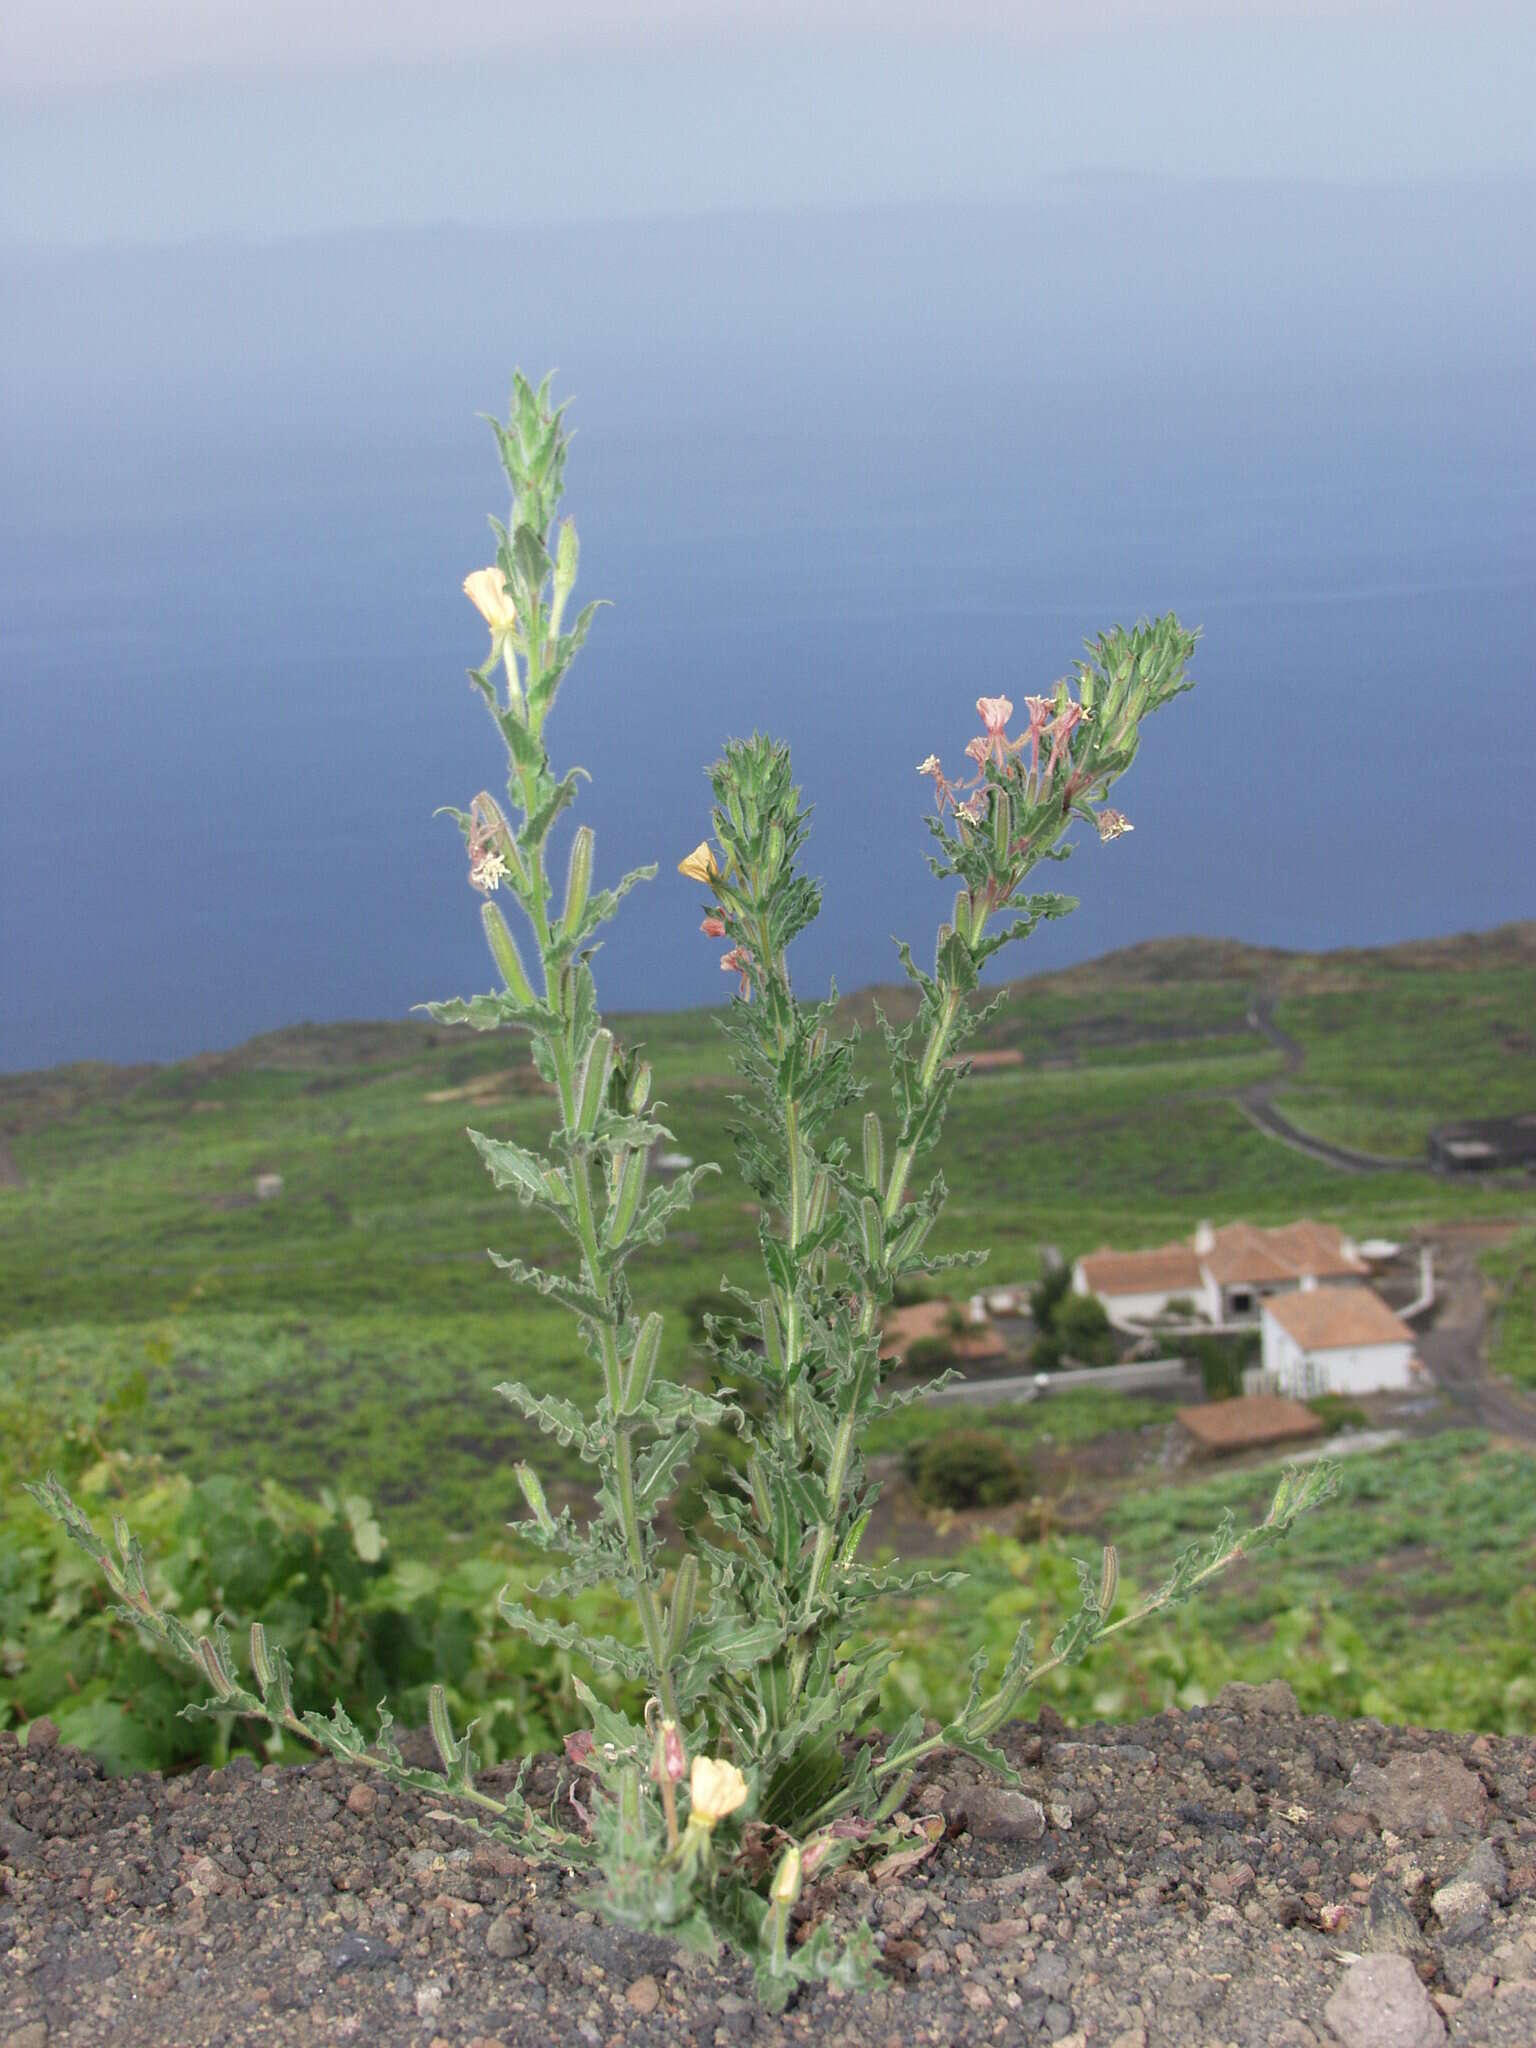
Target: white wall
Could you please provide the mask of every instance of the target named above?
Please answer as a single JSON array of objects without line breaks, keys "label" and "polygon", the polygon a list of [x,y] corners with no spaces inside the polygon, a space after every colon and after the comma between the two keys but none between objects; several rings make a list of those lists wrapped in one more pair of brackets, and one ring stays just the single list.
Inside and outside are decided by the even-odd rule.
[{"label": "white wall", "polygon": [[1262,1318],[1262,1372],[1265,1382],[1291,1398],[1306,1399],[1322,1393],[1361,1394],[1406,1389],[1413,1384],[1409,1369],[1413,1346],[1407,1340],[1366,1346],[1330,1348],[1309,1353],[1270,1315]]}]

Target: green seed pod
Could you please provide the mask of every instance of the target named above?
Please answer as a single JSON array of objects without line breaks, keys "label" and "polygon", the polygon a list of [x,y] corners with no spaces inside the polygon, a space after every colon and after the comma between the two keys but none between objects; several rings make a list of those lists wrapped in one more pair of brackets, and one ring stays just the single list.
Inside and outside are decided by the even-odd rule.
[{"label": "green seed pod", "polygon": [[495,963],[513,997],[522,1005],[532,1008],[536,1000],[514,940],[496,903],[485,902],[481,910],[483,928]]},{"label": "green seed pod", "polygon": [[692,1624],[698,1587],[698,1566],[696,1557],[691,1552],[682,1559],[677,1572],[669,1615],[666,1654],[669,1663],[680,1655]]},{"label": "green seed pod", "polygon": [[627,1152],[619,1177],[617,1191],[606,1225],[606,1236],[609,1246],[616,1246],[623,1241],[634,1219],[645,1185],[648,1169],[648,1154],[644,1147]]},{"label": "green seed pod", "polygon": [[783,1338],[776,1309],[772,1299],[764,1297],[759,1303],[759,1321],[767,1358],[776,1371],[781,1375],[785,1372],[785,1359]]},{"label": "green seed pod", "polygon": [[857,1519],[844,1542],[838,1561],[840,1566],[845,1569],[851,1566],[856,1555],[860,1543],[871,1518],[870,1511],[866,1510]]},{"label": "green seed pod", "polygon": [[574,521],[568,517],[561,524],[557,545],[555,569],[555,587],[560,598],[568,594],[576,580],[579,556],[579,545]]},{"label": "green seed pod", "polygon": [[536,1473],[531,1466],[520,1462],[513,1470],[525,1502],[542,1532],[547,1535],[555,1534],[556,1525],[549,1509],[542,1485]]},{"label": "green seed pod", "polygon": [[863,1119],[863,1154],[865,1179],[878,1194],[884,1194],[884,1182],[883,1131],[878,1114],[874,1111],[867,1111]]},{"label": "green seed pod", "polygon": [[628,1106],[631,1114],[638,1115],[643,1111],[649,1101],[652,1079],[652,1070],[647,1062],[638,1062],[629,1090]]},{"label": "green seed pod", "polygon": [[198,1637],[196,1648],[200,1665],[221,1702],[230,1698],[239,1690],[238,1683],[220,1647],[206,1635]]},{"label": "green seed pod", "polygon": [[621,1413],[635,1413],[644,1402],[657,1364],[663,1327],[663,1317],[653,1310],[644,1320],[636,1339],[627,1370],[621,1397]]},{"label": "green seed pod", "polygon": [[773,1519],[771,1497],[766,1469],[759,1457],[754,1456],[748,1463],[747,1476],[754,1508],[760,1526],[765,1532],[771,1529]]},{"label": "green seed pod", "polygon": [[252,1624],[250,1634],[250,1658],[257,1685],[265,1695],[275,1683],[275,1672],[269,1654],[264,1626],[258,1622]]},{"label": "green seed pod", "polygon": [[765,853],[765,880],[770,883],[776,879],[782,867],[786,850],[786,837],[782,826],[776,819],[770,823],[767,835]]},{"label": "green seed pod", "polygon": [[873,1197],[867,1196],[860,1202],[858,1214],[860,1232],[866,1263],[874,1269],[880,1265],[884,1248],[884,1232],[881,1206]]},{"label": "green seed pod", "polygon": [[954,929],[966,942],[970,942],[972,929],[971,916],[971,904],[968,891],[960,891],[956,896],[952,913]]},{"label": "green seed pod", "polygon": [[576,933],[588,901],[592,872],[594,836],[590,827],[583,825],[577,829],[572,842],[568,866],[563,921],[565,933],[569,937]]},{"label": "green seed pod", "polygon": [[813,1231],[819,1229],[825,1217],[831,1190],[830,1176],[824,1171],[817,1174],[812,1184],[807,1205],[807,1228]]},{"label": "green seed pod", "polygon": [[458,1767],[458,1744],[454,1737],[447,1707],[445,1691],[441,1684],[433,1684],[429,1690],[429,1727],[445,1771],[452,1772]]},{"label": "green seed pod", "polygon": [[1119,1576],[1118,1554],[1115,1546],[1105,1546],[1103,1550],[1101,1577],[1098,1599],[1100,1614],[1107,1617],[1112,1609],[1118,1588]]},{"label": "green seed pod", "polygon": [[609,1069],[613,1050],[613,1034],[605,1027],[595,1032],[579,1077],[576,1128],[578,1135],[590,1135],[596,1124],[606,1096]]},{"label": "green seed pod", "polygon": [[992,821],[994,849],[999,860],[1006,859],[1012,839],[1013,809],[1011,795],[1005,788],[995,788],[993,792],[993,808]]}]

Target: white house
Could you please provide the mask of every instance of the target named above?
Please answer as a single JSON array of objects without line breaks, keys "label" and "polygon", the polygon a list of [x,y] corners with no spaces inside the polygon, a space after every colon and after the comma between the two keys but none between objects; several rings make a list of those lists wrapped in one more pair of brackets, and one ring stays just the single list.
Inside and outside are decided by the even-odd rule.
[{"label": "white house", "polygon": [[1197,1258],[1188,1243],[1176,1242],[1146,1250],[1124,1253],[1105,1248],[1077,1259],[1073,1271],[1073,1286],[1076,1293],[1097,1295],[1111,1318],[1145,1319],[1166,1313],[1171,1301],[1182,1301],[1194,1307],[1202,1292],[1202,1278]]},{"label": "white house", "polygon": [[1336,1228],[1306,1219],[1268,1230],[1239,1221],[1216,1230],[1202,1221],[1191,1239],[1136,1252],[1118,1252],[1105,1248],[1078,1259],[1072,1281],[1077,1293],[1098,1295],[1112,1321],[1137,1321],[1166,1314],[1174,1303],[1183,1302],[1214,1326],[1255,1319],[1265,1298],[1309,1285],[1357,1282],[1369,1276],[1370,1267],[1353,1242]]},{"label": "white house", "polygon": [[1325,1393],[1365,1394],[1406,1389],[1422,1377],[1423,1368],[1415,1358],[1413,1332],[1369,1289],[1361,1286],[1311,1287],[1267,1298],[1261,1305],[1262,1365],[1244,1380],[1300,1400]]}]

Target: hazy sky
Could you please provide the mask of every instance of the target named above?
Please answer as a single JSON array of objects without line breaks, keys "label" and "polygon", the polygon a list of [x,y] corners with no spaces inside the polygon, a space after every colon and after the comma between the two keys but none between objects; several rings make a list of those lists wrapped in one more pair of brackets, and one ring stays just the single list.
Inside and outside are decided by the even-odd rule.
[{"label": "hazy sky", "polygon": [[515,222],[909,199],[1010,197],[1047,175],[1111,170],[1222,178],[1423,179],[1536,171],[1536,8],[1506,0],[1455,7],[1429,0],[1041,0],[1031,6],[945,0],[569,0],[557,10],[495,0],[14,0],[0,12],[0,240],[74,243],[296,232],[438,221]]}]

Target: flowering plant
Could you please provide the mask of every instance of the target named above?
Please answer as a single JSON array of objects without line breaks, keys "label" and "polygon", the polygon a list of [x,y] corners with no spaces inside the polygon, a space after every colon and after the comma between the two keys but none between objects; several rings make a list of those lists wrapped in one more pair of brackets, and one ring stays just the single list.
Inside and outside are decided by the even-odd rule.
[{"label": "flowering plant", "polygon": [[[994,1738],[1041,1676],[1275,1540],[1332,1482],[1326,1467],[1286,1477],[1265,1521],[1239,1538],[1230,1523],[1183,1554],[1157,1591],[1117,1616],[1117,1554],[1080,1566],[1080,1608],[1039,1654],[1026,1624],[993,1682],[978,1655],[964,1711],[937,1730],[916,1713],[882,1739],[866,1739],[890,1654],[864,1625],[875,1596],[956,1577],[871,1563],[860,1553],[875,1497],[860,1451],[871,1422],[926,1391],[883,1388],[879,1318],[900,1282],[980,1259],[927,1248],[946,1199],[941,1175],[918,1181],[965,1065],[956,1056],[994,1006],[978,1002],[981,972],[1005,946],[1073,908],[1068,897],[1023,888],[1040,862],[1063,860],[1074,819],[1112,840],[1131,829],[1106,793],[1135,757],[1141,721],[1183,691],[1194,638],[1171,617],[1101,636],[1051,694],[1029,697],[1020,733],[1006,696],[981,697],[967,773],[951,778],[931,754],[933,872],[958,886],[928,970],[898,947],[918,1001],[907,1024],[882,1019],[893,1108],[855,1112],[864,1089],[834,998],[806,1004],[792,990],[787,950],[820,910],[820,887],[798,865],[808,826],[785,746],[762,736],[729,743],[713,769],[710,833],[678,866],[708,894],[702,925],[738,982],[724,1023],[744,1090],[733,1136],[740,1173],[758,1203],[762,1290],[727,1288],[706,1329],[713,1370],[707,1390],[661,1371],[662,1318],[634,1306],[625,1266],[688,1208],[707,1165],[650,1186],[652,1151],[669,1137],[644,1059],[600,1020],[589,943],[648,868],[595,888],[593,832],[577,828],[559,893],[547,866],[553,829],[576,795],[578,771],[555,772],[545,727],[596,607],[565,619],[579,567],[575,525],[556,521],[566,455],[563,410],[519,375],[507,423],[493,423],[514,503],[491,565],[463,585],[492,632],[488,659],[470,675],[507,747],[509,812],[485,791],[457,812],[499,989],[427,1007],[439,1021],[525,1032],[559,1115],[544,1151],[470,1131],[493,1182],[560,1229],[573,1249],[561,1271],[492,1252],[513,1282],[567,1308],[600,1375],[592,1407],[508,1382],[497,1390],[591,1468],[595,1513],[554,1512],[532,1467],[516,1468],[528,1514],[518,1531],[555,1562],[526,1604],[503,1592],[500,1613],[530,1641],[572,1649],[613,1696],[577,1682],[592,1725],[566,1738],[567,1798],[543,1811],[517,1785],[498,1797],[476,1785],[472,1728],[455,1731],[440,1687],[429,1698],[440,1773],[405,1764],[385,1710],[370,1742],[338,1705],[328,1718],[294,1707],[288,1656],[253,1625],[248,1686],[222,1624],[196,1638],[149,1596],[139,1545],[119,1522],[114,1555],[52,1477],[35,1493],[99,1562],[129,1618],[203,1671],[214,1696],[191,1713],[253,1715],[395,1781],[458,1803],[468,1824],[600,1872],[599,1903],[615,1920],[709,1949],[721,1936],[752,1957],[770,2005],[811,1977],[860,1982],[874,1950],[867,1928],[839,1951],[824,1920],[795,1945],[788,1937],[802,1887],[852,1856],[913,1834],[899,1810],[919,1761],[947,1745],[1014,1776]],[[705,1491],[706,1519],[673,1555],[658,1524],[705,1429],[739,1439],[740,1479]],[[550,1610],[564,1594],[613,1583],[635,1604],[632,1638],[587,1633]],[[517,903],[533,971],[499,906]],[[648,1700],[640,1720],[615,1703],[639,1689]]]}]

